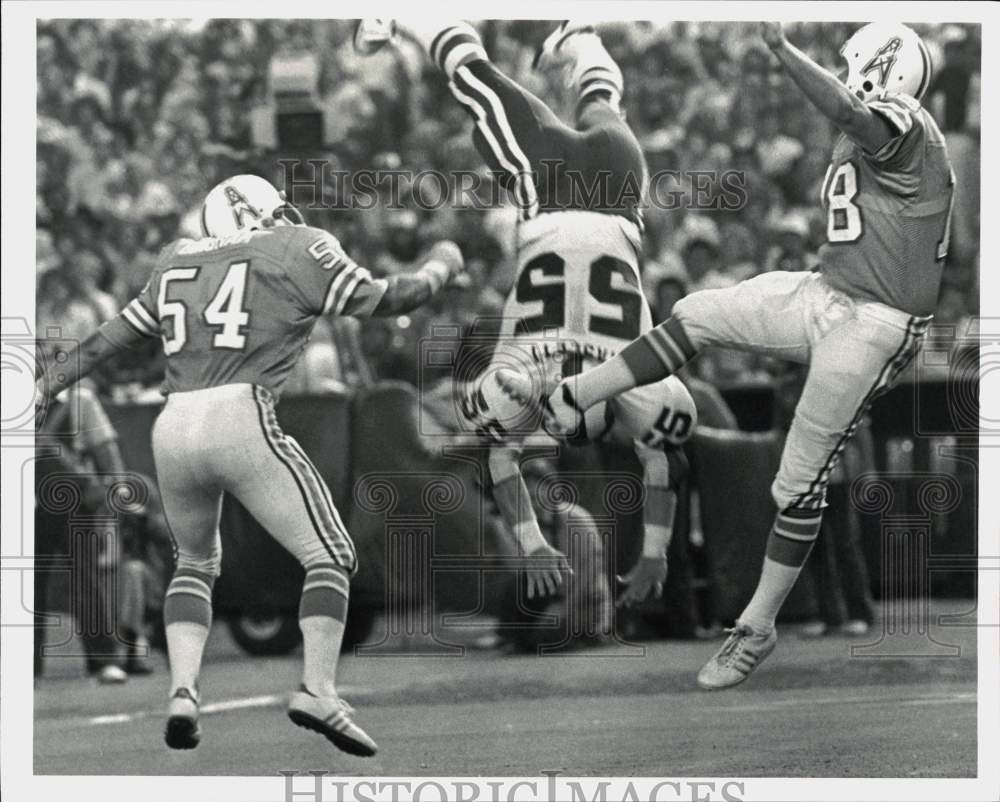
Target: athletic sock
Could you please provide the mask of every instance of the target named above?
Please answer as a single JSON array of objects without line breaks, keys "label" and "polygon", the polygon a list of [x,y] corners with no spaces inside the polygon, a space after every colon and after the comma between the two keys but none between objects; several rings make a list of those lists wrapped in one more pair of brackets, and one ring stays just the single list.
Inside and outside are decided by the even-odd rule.
[{"label": "athletic sock", "polygon": [[672,317],[632,342],[616,356],[574,378],[571,388],[577,405],[584,410],[601,401],[609,399],[635,387],[656,382],[675,372],[695,355],[696,350],[689,340],[680,322]]},{"label": "athletic sock", "polygon": [[623,78],[620,69],[605,48],[600,38],[596,33],[590,31],[573,34],[564,41],[561,48],[573,61],[570,83],[578,98],[578,109],[593,99],[601,99],[609,103],[615,110],[619,110],[623,88]]},{"label": "athletic sock", "polygon": [[343,638],[349,598],[349,579],[347,571],[332,563],[320,563],[307,568],[299,609],[299,624],[302,632],[304,650],[302,683],[309,691],[320,696],[336,696],[335,678]]},{"label": "athletic sock", "polygon": [[212,608],[211,601],[214,576],[191,568],[179,568],[175,573],[167,590],[163,612],[171,675],[171,696],[179,687],[196,688],[204,649],[212,623]]},{"label": "athletic sock", "polygon": [[420,25],[407,23],[406,29],[423,47],[437,66],[451,79],[455,70],[461,64],[472,59],[486,59],[487,55],[478,32],[468,23],[460,21]]},{"label": "athletic sock", "polygon": [[777,615],[788,594],[795,583],[818,535],[822,516],[822,510],[787,510],[777,515],[768,538],[763,568],[759,582],[751,601],[740,616],[739,621],[748,625],[758,634],[765,634],[773,629]]}]

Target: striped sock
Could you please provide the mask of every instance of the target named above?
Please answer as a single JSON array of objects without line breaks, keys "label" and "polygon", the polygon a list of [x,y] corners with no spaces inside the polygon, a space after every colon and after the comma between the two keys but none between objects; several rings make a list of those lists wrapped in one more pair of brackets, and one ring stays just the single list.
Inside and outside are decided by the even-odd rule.
[{"label": "striped sock", "polygon": [[195,623],[209,629],[212,619],[212,589],[214,585],[214,576],[191,568],[177,568],[167,590],[163,608],[164,621],[167,626],[173,623],[184,622]]},{"label": "striped sock", "polygon": [[601,99],[611,104],[614,109],[619,110],[623,88],[623,78],[619,68],[605,48],[599,36],[592,32],[584,32],[568,37],[561,47],[574,58],[572,82],[578,96],[578,108],[592,100]]},{"label": "striped sock", "polygon": [[459,22],[421,33],[418,37],[426,48],[433,62],[451,79],[456,69],[462,64],[475,59],[487,59],[487,55],[478,32],[469,23]]},{"label": "striped sock", "polygon": [[768,538],[764,563],[760,579],[752,599],[738,619],[747,624],[756,632],[763,634],[773,629],[777,615],[788,594],[795,583],[818,535],[823,511],[816,510],[786,510],[778,513]]},{"label": "striped sock", "polygon": [[617,355],[594,368],[576,377],[572,388],[577,403],[583,410],[601,401],[609,399],[635,387],[656,382],[675,372],[696,354],[696,350],[689,340],[680,322],[674,316],[632,342]]},{"label": "striped sock", "polygon": [[163,609],[171,677],[171,695],[180,687],[196,689],[204,647],[210,630],[212,619],[211,595],[214,582],[214,575],[189,568],[177,568],[167,591]]},{"label": "striped sock", "polygon": [[300,619],[316,616],[328,616],[342,622],[346,620],[349,595],[349,578],[345,570],[332,563],[319,563],[308,568],[306,574],[300,601],[299,614]]},{"label": "striped sock", "polygon": [[786,510],[777,514],[768,539],[767,548],[767,556],[776,562],[791,567],[802,567],[818,535],[822,519],[822,509],[812,509],[810,510]]},{"label": "striped sock", "polygon": [[335,680],[347,613],[349,592],[349,577],[345,570],[332,563],[320,563],[307,568],[300,604],[299,623],[303,638],[303,685],[312,693],[322,696],[336,695]]}]

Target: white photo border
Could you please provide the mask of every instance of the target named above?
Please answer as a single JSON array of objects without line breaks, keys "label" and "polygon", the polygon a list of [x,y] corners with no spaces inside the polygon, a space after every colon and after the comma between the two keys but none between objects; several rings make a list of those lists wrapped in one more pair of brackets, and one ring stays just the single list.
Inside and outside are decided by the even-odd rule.
[{"label": "white photo border", "polygon": [[[31,443],[4,438],[2,445],[2,619],[0,655],[0,736],[3,791],[15,794],[10,799],[178,800],[286,800],[284,777],[34,776],[33,771],[33,724],[32,629],[20,602],[32,599],[30,522],[33,450]],[[310,18],[350,17],[350,10],[389,17],[422,11],[409,3],[311,3],[288,0],[282,3],[208,1],[204,2],[7,2],[2,6],[2,213],[0,223],[3,286],[2,315],[6,320],[35,319],[34,204],[36,103],[36,20],[57,17],[265,17]],[[742,783],[738,799],[802,802],[809,800],[896,800],[908,802],[951,800],[994,800],[1000,798],[1000,528],[1000,448],[981,439],[979,497],[979,550],[983,567],[978,576],[978,777],[974,779],[668,778],[683,782],[686,796],[660,796],[664,799],[692,799],[691,782],[714,783],[714,800],[726,783]],[[734,20],[780,19],[789,21],[880,20],[977,23],[982,25],[982,144],[998,142],[1000,110],[986,98],[1000,96],[1000,5],[965,2],[908,3],[888,2],[616,2],[612,4],[509,0],[499,5],[472,1],[462,4],[461,16],[468,18],[549,19]],[[1000,274],[994,269],[981,270],[981,313],[984,331],[1000,341]],[[999,176],[997,148],[981,148],[981,219],[1000,221],[1000,204],[990,190]],[[527,785],[517,792],[517,799],[546,799],[545,777],[462,778],[462,782],[478,784],[485,795],[491,779],[509,789],[517,780],[538,783],[538,795],[529,797]],[[998,225],[982,227],[981,264],[996,265],[1000,256]],[[642,799],[662,779],[606,778],[614,781],[607,791],[608,800],[624,793],[630,780]],[[984,408],[1000,409],[1000,383],[984,374],[980,402]],[[451,789],[453,778],[380,778],[380,782],[440,783]],[[3,394],[32,392],[5,374]],[[591,795],[603,778],[558,778],[575,781]],[[27,487],[13,499],[7,489]]]}]

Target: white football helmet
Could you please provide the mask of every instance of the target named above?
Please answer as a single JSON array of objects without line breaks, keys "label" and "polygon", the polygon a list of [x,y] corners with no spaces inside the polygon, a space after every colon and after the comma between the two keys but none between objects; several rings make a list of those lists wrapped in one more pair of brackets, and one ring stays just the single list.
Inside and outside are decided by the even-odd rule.
[{"label": "white football helmet", "polygon": [[276,225],[306,225],[299,211],[285,199],[285,195],[263,178],[248,173],[231,177],[219,183],[206,196],[201,212],[201,227],[205,236],[220,237],[231,236],[243,231],[272,227]]},{"label": "white football helmet", "polygon": [[847,40],[840,51],[849,66],[845,84],[862,101],[867,102],[879,96],[884,91],[912,96],[919,101],[926,92],[932,78],[932,65],[929,51],[918,35],[907,26],[899,23],[875,22],[862,27]]}]

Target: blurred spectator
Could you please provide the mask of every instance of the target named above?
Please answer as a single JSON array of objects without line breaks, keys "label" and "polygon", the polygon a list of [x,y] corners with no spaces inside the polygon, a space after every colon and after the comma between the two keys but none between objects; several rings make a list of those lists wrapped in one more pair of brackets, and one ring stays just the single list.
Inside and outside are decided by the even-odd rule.
[{"label": "blurred spectator", "polygon": [[114,603],[120,556],[120,538],[105,536],[105,526],[94,520],[106,512],[105,496],[110,475],[124,473],[124,465],[117,444],[117,435],[91,388],[79,385],[49,409],[40,433],[47,444],[57,443],[59,450],[53,454],[50,446],[42,445],[35,473],[35,553],[38,566],[35,576],[35,674],[42,674],[46,624],[44,616],[54,608],[48,592],[55,579],[66,570],[57,568],[60,560],[68,560],[70,573],[68,610],[75,614],[75,629],[84,646],[87,671],[103,684],[125,682],[124,659],[117,636],[118,611]]},{"label": "blurred spectator", "polygon": [[119,529],[123,546],[120,574],[119,632],[124,641],[126,653],[124,668],[129,675],[145,675],[153,672],[150,655],[153,645],[165,650],[165,640],[162,628],[162,603],[173,569],[173,545],[156,484],[151,477],[140,476],[136,479],[146,487],[148,498],[143,505],[121,516]]},{"label": "blurred spectator", "polygon": [[818,266],[818,260],[815,253],[810,251],[810,228],[807,215],[801,212],[789,211],[773,223],[772,230],[774,241],[765,258],[764,269],[766,273],[774,270],[795,272],[812,270]]}]

